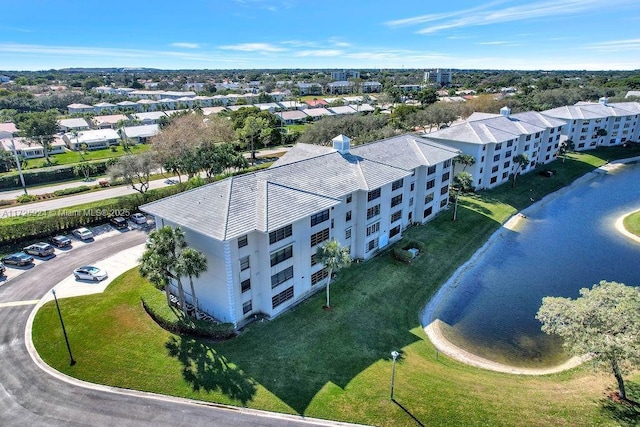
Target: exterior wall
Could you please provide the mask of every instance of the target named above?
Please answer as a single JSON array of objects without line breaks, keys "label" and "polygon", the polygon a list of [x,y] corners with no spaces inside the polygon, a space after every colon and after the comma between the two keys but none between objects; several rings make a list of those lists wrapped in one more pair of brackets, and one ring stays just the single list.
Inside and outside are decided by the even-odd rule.
[{"label": "exterior wall", "polygon": [[[208,270],[198,278],[193,278],[200,308],[221,321],[231,322],[239,327],[254,319],[258,314],[273,318],[326,286],[327,280],[326,271],[321,263],[312,264],[313,256],[319,246],[329,239],[336,239],[342,247],[349,247],[352,258],[370,259],[381,249],[401,239],[403,231],[414,222],[427,222],[448,205],[448,187],[452,169],[450,160],[434,166],[431,171],[422,166],[394,183],[390,182],[380,187],[380,196],[368,201],[369,192],[359,190],[342,197],[343,202],[327,210],[328,217],[321,217],[317,224],[312,225],[311,215],[291,223],[291,235],[271,244],[268,233],[253,231],[243,237],[221,241],[184,229],[188,245],[205,254],[208,262]],[[291,256],[271,265],[272,255],[291,246]],[[286,271],[289,267],[293,268],[292,277],[282,276],[282,281],[272,286],[272,277]],[[367,209],[380,204],[379,212],[367,220]],[[284,294],[292,296],[273,308],[274,299]],[[183,279],[184,288],[188,300],[192,301],[188,279]],[[157,227],[177,225],[157,217],[156,221]],[[426,182],[432,179],[436,182],[432,189],[426,190]],[[433,199],[425,204],[425,196],[429,191],[434,193]],[[323,236],[312,245],[312,236],[319,234]],[[427,207],[433,208],[426,217],[423,213]],[[376,224],[380,224],[373,229],[366,230]],[[286,294],[292,288],[292,294]],[[395,235],[390,235],[395,228]]]},{"label": "exterior wall", "polygon": [[[609,117],[590,119],[583,119],[567,120],[567,137],[573,141],[577,152],[596,148],[602,146],[610,146],[621,145],[628,141],[638,141],[640,133],[640,126],[638,126],[638,115],[629,115],[625,116]],[[608,135],[601,136],[597,135],[598,129],[604,129]]]}]

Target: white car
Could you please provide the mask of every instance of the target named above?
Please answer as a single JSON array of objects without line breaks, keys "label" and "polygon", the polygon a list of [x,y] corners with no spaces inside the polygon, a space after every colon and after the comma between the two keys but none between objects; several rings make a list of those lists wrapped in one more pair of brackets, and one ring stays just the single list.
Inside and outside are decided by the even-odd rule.
[{"label": "white car", "polygon": [[147,223],[147,219],[145,215],[141,213],[133,213],[130,218],[132,222],[133,222],[136,224],[145,224]]},{"label": "white car", "polygon": [[82,227],[72,231],[72,234],[76,237],[81,240],[89,240],[94,238],[92,231],[87,228]]},{"label": "white car", "polygon": [[107,272],[95,266],[87,265],[74,270],[74,276],[76,280],[87,280],[99,282],[107,278],[108,277]]}]

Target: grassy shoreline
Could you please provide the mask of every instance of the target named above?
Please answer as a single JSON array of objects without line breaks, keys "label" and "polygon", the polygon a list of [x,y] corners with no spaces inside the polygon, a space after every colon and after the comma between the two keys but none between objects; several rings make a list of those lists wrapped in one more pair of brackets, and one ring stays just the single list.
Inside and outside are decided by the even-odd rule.
[{"label": "grassy shoreline", "polygon": [[[155,325],[140,306],[140,295],[149,285],[133,270],[114,281],[104,294],[61,300],[61,305],[77,364],[70,368],[54,305],[46,304],[34,318],[33,341],[43,360],[63,373],[92,382],[279,412],[386,426],[415,425],[414,417],[426,425],[625,425],[625,419],[636,421],[639,413],[612,405],[605,395],[614,387],[613,377],[593,374],[587,367],[540,377],[517,376],[486,371],[462,364],[437,353],[419,324],[420,311],[448,277],[478,249],[501,224],[513,214],[545,196],[615,157],[613,150],[572,155],[565,163],[555,162],[558,174],[548,179],[532,173],[520,177],[515,189],[508,185],[462,198],[458,221],[452,223],[448,211],[426,225],[407,229],[405,237],[426,243],[426,253],[409,266],[396,261],[389,252],[342,271],[332,288],[333,311],[324,312],[321,292],[275,320],[251,325],[238,337],[223,344],[173,335]],[[390,350],[402,352],[396,367],[396,399],[405,410],[389,400]],[[637,376],[629,380],[630,396],[640,398],[640,382]]]}]

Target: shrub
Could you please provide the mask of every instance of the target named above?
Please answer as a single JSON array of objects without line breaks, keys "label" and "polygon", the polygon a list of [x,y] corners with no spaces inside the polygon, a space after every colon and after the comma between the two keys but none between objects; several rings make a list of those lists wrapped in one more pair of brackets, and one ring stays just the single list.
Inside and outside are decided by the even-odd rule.
[{"label": "shrub", "polygon": [[159,291],[154,288],[148,291],[141,296],[142,305],[145,310],[155,322],[168,331],[173,333],[197,337],[215,339],[227,339],[236,335],[234,327],[231,323],[215,323],[205,320],[200,320],[185,316],[181,311],[173,307],[167,305],[166,299],[164,291]]},{"label": "shrub", "polygon": [[415,240],[405,240],[407,241],[403,241],[402,249],[407,250],[413,248],[419,249],[419,253],[424,253],[426,250],[426,246],[427,245],[422,242]]},{"label": "shrub", "polygon": [[65,189],[57,190],[52,193],[56,196],[62,196],[80,193],[83,192],[89,191],[92,189],[88,186],[84,185],[83,186],[73,187]]},{"label": "shrub", "polygon": [[407,250],[403,249],[398,246],[396,246],[393,250],[393,255],[395,259],[402,262],[406,264],[411,264],[413,259],[413,255],[409,252]]},{"label": "shrub", "polygon": [[[71,179],[75,179],[76,175],[74,171],[76,165],[64,165],[37,169],[33,170],[23,171],[26,186],[32,185],[51,183]],[[0,189],[6,189],[20,187],[20,179],[18,173],[5,173],[0,176]],[[96,174],[105,174],[107,167],[107,160],[92,162],[96,167]]]},{"label": "shrub", "polygon": [[37,200],[37,196],[36,195],[24,194],[16,197],[16,199],[18,203],[26,203],[31,202]]}]

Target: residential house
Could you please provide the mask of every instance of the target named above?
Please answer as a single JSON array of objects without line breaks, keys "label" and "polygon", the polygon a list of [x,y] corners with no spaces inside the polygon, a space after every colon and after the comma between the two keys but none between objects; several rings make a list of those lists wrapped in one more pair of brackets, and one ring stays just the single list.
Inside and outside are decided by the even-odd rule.
[{"label": "residential house", "polygon": [[601,146],[612,146],[621,145],[628,141],[638,141],[640,137],[639,119],[640,115],[640,103],[634,102],[609,103],[607,98],[601,98],[598,103],[588,102],[581,102],[571,106],[564,106],[540,112],[546,116],[562,120],[567,124],[566,131],[567,138],[573,141],[575,150],[580,151],[592,149]]},{"label": "residential house", "polygon": [[96,116],[91,119],[93,123],[95,128],[100,129],[105,129],[109,128],[112,129],[116,129],[119,123],[123,123],[125,124],[131,120],[127,116],[122,114],[116,114],[112,115]]},{"label": "residential house", "polygon": [[6,122],[8,123],[0,123],[0,139],[9,138],[13,137],[18,135],[18,130],[15,124],[11,122]]},{"label": "residential house", "polygon": [[132,119],[133,118],[143,124],[156,124],[160,123],[160,119],[163,117],[169,117],[166,113],[162,111],[150,111],[152,112],[137,113],[132,115]]},{"label": "residential house", "polygon": [[[473,178],[473,186],[478,189],[492,188],[508,181],[513,173],[527,173],[539,164],[545,164],[555,160],[565,125],[563,121],[545,116],[537,112],[510,114],[510,108],[503,107],[500,114],[475,113],[462,123],[430,133],[425,137],[429,140],[453,147],[465,154],[473,156],[476,160],[475,164],[466,168]],[[513,158],[520,154],[525,154],[531,162],[522,169],[513,162]],[[465,166],[457,164],[454,173],[460,172]]]},{"label": "residential house", "polygon": [[[27,159],[41,158],[45,157],[43,146],[31,141],[27,138],[21,137],[15,137],[13,138],[6,138],[0,139],[0,144],[3,150],[13,153],[15,146],[15,151],[17,155]],[[48,151],[48,154],[59,154],[65,152],[65,143],[57,136],[52,142]]]},{"label": "residential house", "polygon": [[338,106],[334,107],[331,107],[327,108],[329,111],[336,115],[345,115],[356,114],[357,112],[355,109],[350,106]]},{"label": "residential house", "polygon": [[77,103],[75,103],[67,106],[69,116],[70,115],[88,113],[93,113],[95,112],[94,107],[89,105]]},{"label": "residential house", "polygon": [[128,139],[131,144],[140,144],[147,143],[150,138],[160,133],[159,124],[148,124],[150,125],[127,126],[122,128],[120,135]]},{"label": "residential house", "polygon": [[241,327],[258,315],[273,318],[326,286],[328,271],[316,258],[316,249],[332,237],[349,249],[351,257],[366,260],[401,238],[404,230],[411,224],[427,222],[448,206],[452,159],[458,154],[457,150],[411,135],[404,135],[351,148],[348,137],[341,135],[333,139],[333,147],[298,144],[268,169],[229,178],[142,206],[141,210],[154,216],[157,227],[180,227],[185,233],[187,244],[207,256],[208,270],[198,278],[194,278],[195,295],[191,295],[189,287],[184,288],[189,301],[196,299],[201,310],[218,319]]},{"label": "residential house", "polygon": [[290,110],[288,111],[284,111],[275,113],[275,115],[279,117],[282,123],[289,125],[302,123],[306,121],[309,116],[304,113],[303,111],[299,110]]},{"label": "residential house", "polygon": [[76,135],[67,133],[63,135],[63,139],[69,149],[76,151],[82,150],[85,145],[88,150],[94,150],[107,148],[113,145],[118,145],[119,141],[119,136],[115,129],[99,129],[97,130],[90,130],[78,132]]},{"label": "residential house", "polygon": [[60,119],[58,122],[60,129],[65,132],[78,131],[86,130],[90,129],[89,123],[83,118],[71,118],[67,119]]},{"label": "residential house", "polygon": [[132,101],[122,101],[117,103],[116,102],[116,107],[119,111],[128,112],[142,112],[144,107],[140,104]]},{"label": "residential house", "polygon": [[97,115],[106,114],[108,114],[112,112],[117,109],[117,106],[114,104],[106,102],[102,102],[94,105],[94,110]]},{"label": "residential house", "polygon": [[327,116],[333,116],[336,114],[332,112],[325,108],[308,108],[302,110],[306,115],[313,118],[313,120],[317,120]]}]

